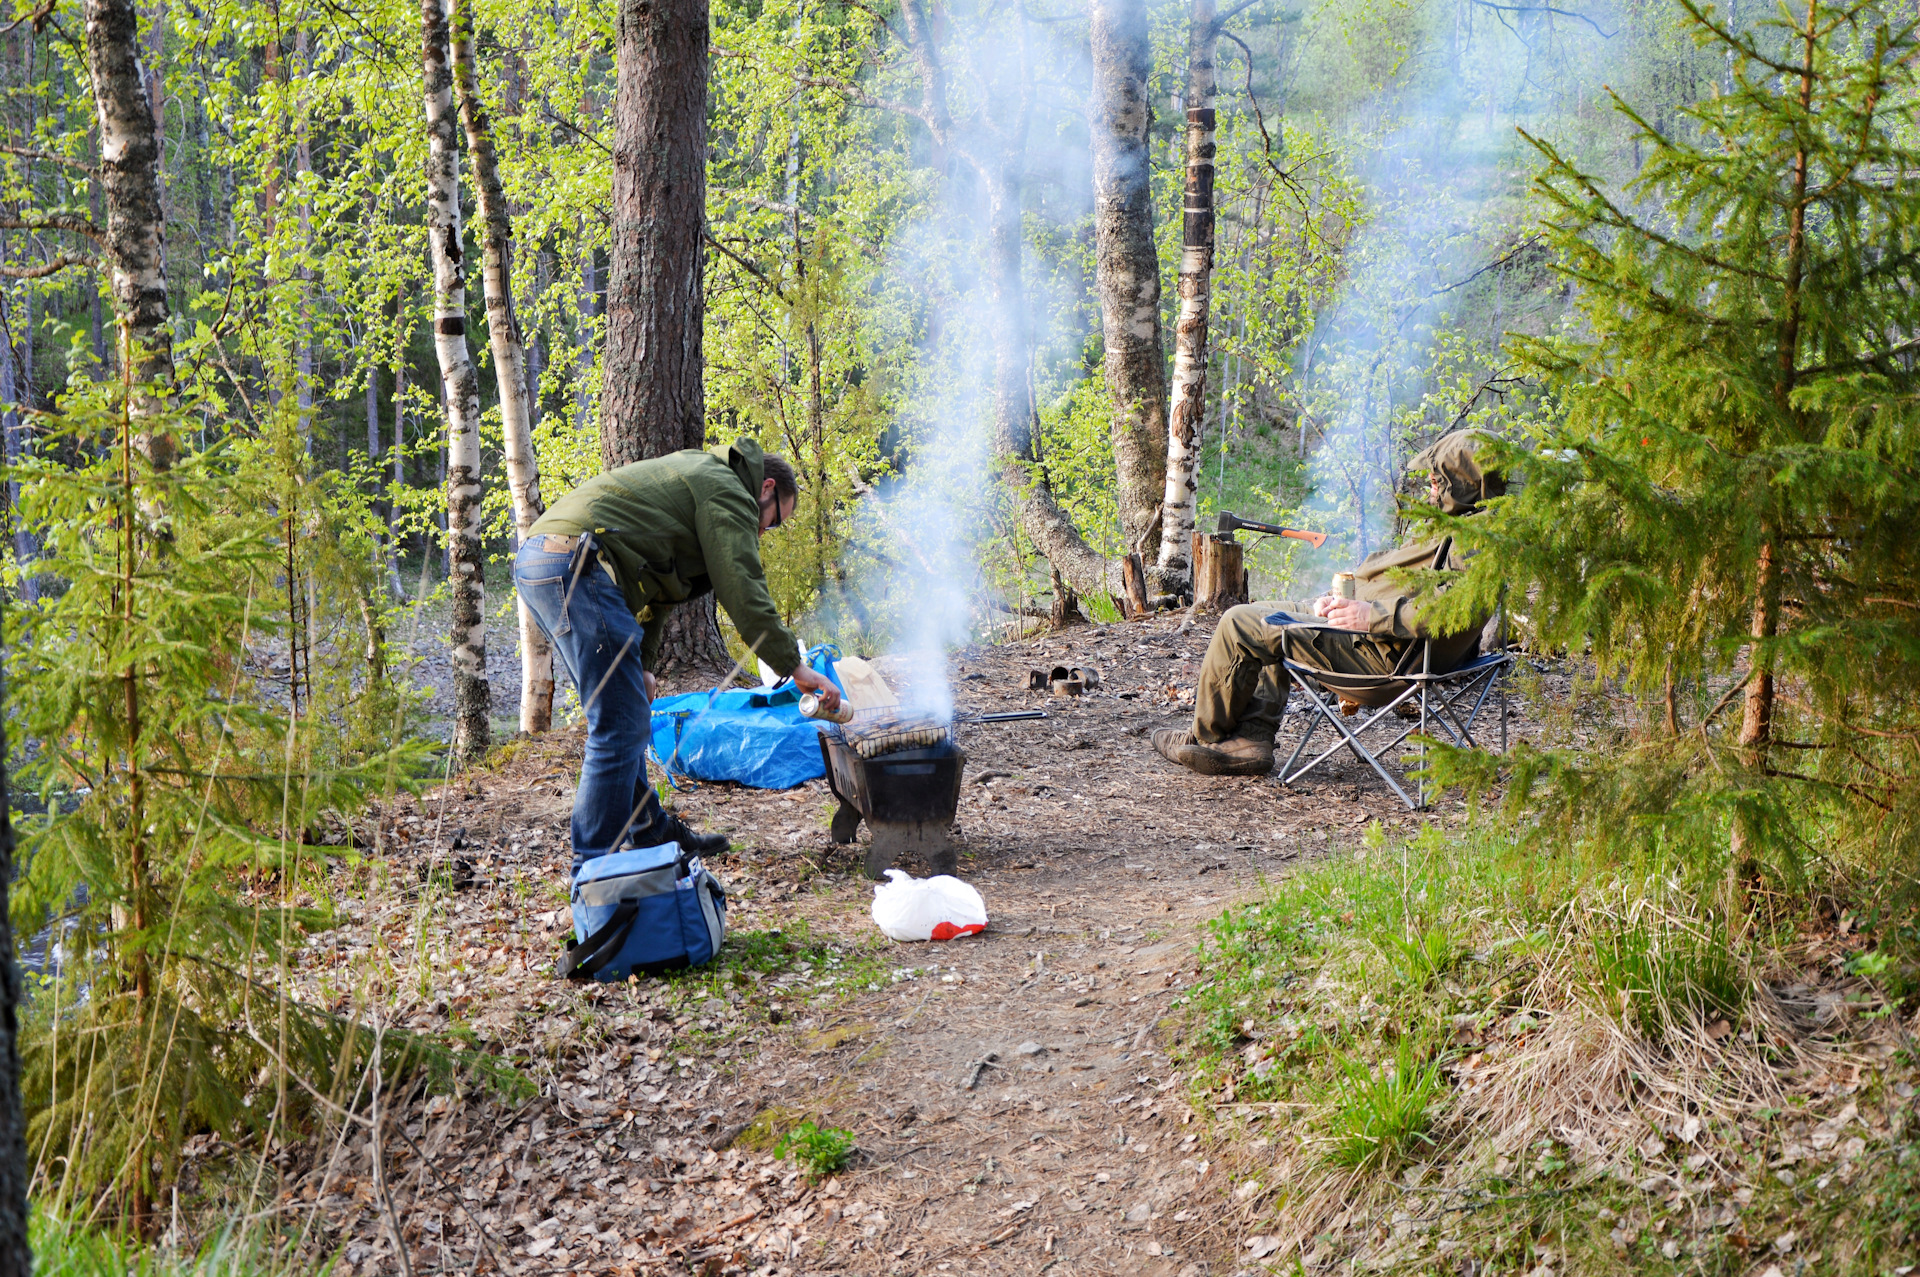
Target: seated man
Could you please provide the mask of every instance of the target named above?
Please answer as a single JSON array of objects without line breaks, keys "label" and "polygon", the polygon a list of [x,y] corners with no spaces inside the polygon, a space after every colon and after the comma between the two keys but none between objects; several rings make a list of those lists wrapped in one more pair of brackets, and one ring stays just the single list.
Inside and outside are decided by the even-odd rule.
[{"label": "seated man", "polygon": [[[1354,571],[1356,599],[1325,595],[1310,602],[1275,601],[1236,606],[1222,614],[1200,671],[1192,729],[1160,729],[1151,736],[1159,754],[1198,773],[1210,775],[1263,775],[1274,768],[1274,742],[1291,682],[1279,665],[1283,658],[1318,669],[1349,674],[1391,674],[1411,641],[1432,638],[1431,671],[1443,672],[1473,658],[1486,617],[1479,617],[1468,628],[1431,636],[1418,619],[1418,599],[1404,594],[1391,577],[1406,570],[1433,569],[1436,553],[1445,553],[1444,568],[1459,571],[1465,563],[1449,536],[1373,553]],[[1445,514],[1464,515],[1478,512],[1482,500],[1505,493],[1503,477],[1483,472],[1472,454],[1479,432],[1460,430],[1442,437],[1412,461],[1413,469],[1429,469],[1429,497]],[[1273,619],[1279,613],[1299,623]]]}]

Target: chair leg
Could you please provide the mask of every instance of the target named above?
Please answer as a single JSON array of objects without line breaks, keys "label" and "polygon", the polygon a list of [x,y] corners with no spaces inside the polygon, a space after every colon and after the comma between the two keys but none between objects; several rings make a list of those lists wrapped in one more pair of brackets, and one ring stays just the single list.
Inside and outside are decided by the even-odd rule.
[{"label": "chair leg", "polygon": [[[1422,805],[1409,795],[1394,777],[1357,739],[1357,733],[1349,730],[1343,722],[1315,696],[1313,703],[1319,714],[1329,722],[1342,739],[1324,751],[1311,762],[1282,777],[1282,784],[1290,784],[1338,752],[1341,745],[1345,744],[1357,758],[1367,764],[1405,805],[1410,810],[1419,810]],[[1413,693],[1411,689],[1366,721],[1359,730],[1364,731]]]}]

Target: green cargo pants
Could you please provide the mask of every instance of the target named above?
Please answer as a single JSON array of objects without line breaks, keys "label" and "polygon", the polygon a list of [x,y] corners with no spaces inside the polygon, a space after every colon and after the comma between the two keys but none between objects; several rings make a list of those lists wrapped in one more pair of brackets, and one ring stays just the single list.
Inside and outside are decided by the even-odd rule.
[{"label": "green cargo pants", "polygon": [[[1363,633],[1301,625],[1286,626],[1269,623],[1268,616],[1280,612],[1311,621],[1312,601],[1254,602],[1230,608],[1222,615],[1202,664],[1196,689],[1193,734],[1197,742],[1212,744],[1233,737],[1272,743],[1285,709],[1290,681],[1280,663],[1283,658],[1317,669],[1350,674],[1391,674],[1406,645],[1403,641],[1378,639]],[[1377,699],[1370,696],[1350,697],[1364,701]]]}]

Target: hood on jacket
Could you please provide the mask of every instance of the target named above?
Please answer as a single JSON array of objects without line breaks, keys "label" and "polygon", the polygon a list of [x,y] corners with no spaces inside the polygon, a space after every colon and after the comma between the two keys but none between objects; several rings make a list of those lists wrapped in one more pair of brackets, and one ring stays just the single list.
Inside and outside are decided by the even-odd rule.
[{"label": "hood on jacket", "polygon": [[728,447],[712,449],[713,455],[724,461],[741,481],[754,501],[759,505],[764,479],[764,453],[758,442],[750,438],[741,438]]},{"label": "hood on jacket", "polygon": [[1443,480],[1439,506],[1445,514],[1458,516],[1474,512],[1484,500],[1503,495],[1506,491],[1505,478],[1496,471],[1484,471],[1475,456],[1477,446],[1493,437],[1484,431],[1469,429],[1448,433],[1422,451],[1411,463],[1410,468],[1439,474]]}]

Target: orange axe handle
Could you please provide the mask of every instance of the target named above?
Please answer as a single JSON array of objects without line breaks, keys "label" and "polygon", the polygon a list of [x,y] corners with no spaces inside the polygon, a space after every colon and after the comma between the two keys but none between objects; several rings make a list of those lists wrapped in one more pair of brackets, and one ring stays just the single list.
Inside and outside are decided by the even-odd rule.
[{"label": "orange axe handle", "polygon": [[1328,538],[1328,533],[1287,528],[1283,526],[1244,519],[1230,512],[1223,511],[1218,514],[1217,533],[1228,534],[1237,530],[1244,530],[1306,541],[1318,550]]}]

